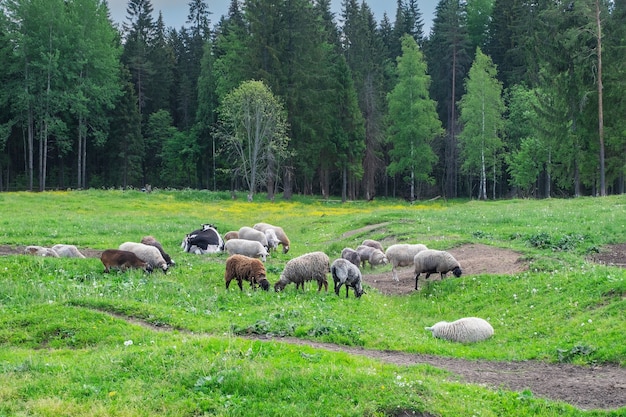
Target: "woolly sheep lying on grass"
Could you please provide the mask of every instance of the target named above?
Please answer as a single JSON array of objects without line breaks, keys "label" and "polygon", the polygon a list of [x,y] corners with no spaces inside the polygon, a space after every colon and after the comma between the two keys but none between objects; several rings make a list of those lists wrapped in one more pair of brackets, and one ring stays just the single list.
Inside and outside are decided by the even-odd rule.
[{"label": "woolly sheep lying on grass", "polygon": [[419,252],[428,249],[424,244],[394,244],[387,248],[385,253],[389,262],[392,266],[392,272],[394,281],[399,281],[397,270],[398,267],[402,267],[414,265],[414,257]]},{"label": "woolly sheep lying on grass", "polygon": [[74,258],[86,258],[77,248],[75,245],[63,244],[56,244],[51,248],[56,252],[59,257]]},{"label": "woolly sheep lying on grass", "polygon": [[54,257],[58,258],[60,256],[53,249],[40,246],[33,245],[29,245],[31,246],[27,246],[24,250],[24,253],[27,254],[38,256],[49,257]]},{"label": "woolly sheep lying on grass", "polygon": [[147,272],[152,272],[152,266],[148,263],[140,259],[135,253],[126,250],[108,249],[103,251],[100,258],[105,268],[103,273],[109,273],[111,268],[116,268],[124,272],[126,269],[135,268],[143,269]]},{"label": "woolly sheep lying on grass", "polygon": [[297,290],[301,285],[303,290],[305,281],[317,280],[318,284],[318,293],[323,285],[327,292],[328,286],[327,278],[326,274],[330,272],[330,258],[323,252],[311,252],[292,259],[287,262],[281,275],[279,281],[276,282],[274,286],[275,291],[281,291],[291,282],[295,283]]},{"label": "woolly sheep lying on grass", "polygon": [[290,241],[283,229],[279,226],[275,226],[267,223],[258,223],[253,226],[254,229],[264,232],[269,229],[272,229],[275,233],[277,237],[279,242],[283,247],[283,253],[285,254],[289,251],[290,247]]},{"label": "woolly sheep lying on grass", "polygon": [[361,266],[361,258],[359,254],[356,250],[349,248],[344,248],[341,253],[341,258],[348,260],[350,262],[356,266],[359,267]]},{"label": "woolly sheep lying on grass", "polygon": [[165,273],[168,269],[168,265],[158,249],[154,246],[133,242],[125,242],[119,246],[119,250],[123,250],[133,252],[137,257],[150,265],[153,269],[160,268]]},{"label": "woolly sheep lying on grass", "polygon": [[247,240],[256,241],[260,242],[266,249],[269,249],[268,241],[266,236],[264,232],[252,228],[250,227],[244,226],[239,229],[238,234],[238,238]]},{"label": "woolly sheep lying on grass", "polygon": [[236,278],[240,290],[243,290],[242,283],[243,280],[249,281],[252,288],[256,289],[257,284],[260,285],[263,290],[268,291],[270,284],[266,277],[266,269],[262,262],[258,259],[236,254],[229,257],[226,262],[225,275],[225,281],[226,289],[228,289],[231,281]]},{"label": "woolly sheep lying on grass", "polygon": [[425,327],[425,330],[430,330],[434,337],[456,342],[467,343],[482,341],[491,337],[495,333],[493,328],[485,319],[474,317],[465,317],[452,322],[441,321],[435,324],[431,327]]},{"label": "woolly sheep lying on grass", "polygon": [[427,280],[432,273],[440,273],[441,279],[443,279],[448,272],[452,271],[455,277],[459,277],[462,273],[459,263],[449,252],[429,249],[418,252],[414,257],[415,287],[416,291],[418,288],[418,279],[421,273],[426,273],[426,278]]},{"label": "woolly sheep lying on grass", "polygon": [[141,239],[141,243],[148,245],[153,246],[157,248],[168,265],[169,266],[175,265],[175,261],[170,257],[170,255],[165,252],[160,242],[155,239],[154,237],[150,236],[145,236]]},{"label": "woolly sheep lying on grass", "polygon": [[386,265],[388,263],[388,259],[386,255],[380,250],[371,246],[363,245],[359,245],[356,250],[359,255],[363,267],[365,267],[366,261],[370,263],[370,267],[373,269],[374,266],[382,265]]},{"label": "woolly sheep lying on grass", "polygon": [[359,268],[349,261],[343,258],[339,258],[332,262],[330,269],[333,279],[335,292],[338,296],[342,285],[345,285],[346,291],[346,298],[348,298],[349,288],[352,287],[355,293],[355,297],[359,298],[364,292],[362,285],[362,275]]},{"label": "woolly sheep lying on grass", "polygon": [[225,249],[229,255],[233,255],[237,254],[247,256],[253,258],[260,258],[264,263],[268,254],[267,250],[260,242],[256,241],[249,240],[243,239],[230,239],[225,244]]}]

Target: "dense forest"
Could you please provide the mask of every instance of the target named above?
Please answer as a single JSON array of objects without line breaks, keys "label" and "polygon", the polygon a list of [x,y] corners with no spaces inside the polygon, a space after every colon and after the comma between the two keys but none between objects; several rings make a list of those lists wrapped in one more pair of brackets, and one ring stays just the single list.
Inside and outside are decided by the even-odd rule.
[{"label": "dense forest", "polygon": [[288,199],[295,194],[320,195],[325,198],[364,199],[387,196],[412,200],[438,197],[490,199],[503,198],[623,194],[626,159],[626,99],[626,0],[439,0],[430,33],[425,33],[418,0],[398,0],[395,14],[376,21],[366,1],[343,0],[340,16],[331,11],[330,0],[232,0],[227,14],[215,22],[206,0],[188,0],[188,24],[178,29],[167,26],[160,12],[156,15],[150,0],[128,0],[125,22],[120,27],[112,22],[106,0],[0,0],[0,191],[101,188],[184,188],[245,191],[252,200],[256,192]]}]

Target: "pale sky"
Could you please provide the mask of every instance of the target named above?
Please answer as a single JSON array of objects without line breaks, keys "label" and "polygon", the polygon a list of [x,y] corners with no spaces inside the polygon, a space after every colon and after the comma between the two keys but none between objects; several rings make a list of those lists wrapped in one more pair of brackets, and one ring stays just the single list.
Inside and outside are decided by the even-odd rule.
[{"label": "pale sky", "polygon": [[[166,26],[178,29],[186,24],[187,15],[189,9],[187,0],[151,0],[154,12],[154,19],[157,19],[159,11],[162,12],[164,21]],[[395,14],[397,5],[397,1],[391,0],[365,0],[365,3],[369,6],[373,13],[376,21],[380,22],[386,11],[391,23],[395,18]],[[434,13],[438,0],[418,0],[418,6],[422,15],[425,36],[429,35]],[[212,25],[218,22],[221,16],[227,14],[231,0],[209,0],[206,2],[211,13],[210,18]],[[109,7],[113,21],[120,24],[126,21],[126,9],[128,4],[128,0],[108,0]],[[341,8],[342,0],[332,0],[332,10],[338,18],[341,14]]]}]

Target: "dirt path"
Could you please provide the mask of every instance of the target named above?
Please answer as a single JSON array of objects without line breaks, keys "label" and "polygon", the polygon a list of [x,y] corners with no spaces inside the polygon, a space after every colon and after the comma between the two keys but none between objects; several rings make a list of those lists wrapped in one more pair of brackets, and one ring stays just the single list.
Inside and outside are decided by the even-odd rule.
[{"label": "dirt path", "polygon": [[[609,365],[593,367],[585,367],[568,364],[552,364],[534,361],[513,362],[475,361],[429,355],[412,354],[394,351],[381,351],[322,343],[292,338],[280,338],[270,339],[262,336],[249,339],[265,341],[271,340],[299,345],[306,345],[331,351],[341,351],[403,366],[418,364],[428,364],[452,372],[451,380],[470,383],[481,384],[494,389],[503,388],[515,391],[529,390],[534,396],[547,399],[567,402],[581,409],[616,409],[626,406],[626,368]],[[479,244],[472,244],[449,250],[463,266],[464,275],[483,273],[516,273],[524,270],[528,267],[521,259],[520,254],[507,250]],[[400,282],[392,281],[389,273],[382,274],[372,273],[366,268],[364,272],[364,281],[369,285],[378,289],[384,294],[401,295],[414,291],[415,282],[411,268],[405,268],[399,271]],[[606,249],[591,260],[596,262],[617,265],[626,265],[626,244]],[[23,253],[23,248],[0,246],[0,255]],[[151,326],[147,323],[124,317],[119,317],[131,322],[158,330],[169,330],[168,328]],[[99,251],[80,249],[86,256],[99,257]]]}]

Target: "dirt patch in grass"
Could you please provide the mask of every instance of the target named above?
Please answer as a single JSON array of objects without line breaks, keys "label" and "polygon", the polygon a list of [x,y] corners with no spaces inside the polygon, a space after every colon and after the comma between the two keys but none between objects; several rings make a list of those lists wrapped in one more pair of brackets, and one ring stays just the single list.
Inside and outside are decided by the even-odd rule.
[{"label": "dirt patch in grass", "polygon": [[[381,351],[316,342],[294,338],[281,338],[269,339],[263,336],[250,336],[258,340],[272,340],[364,356],[403,366],[418,364],[428,364],[451,372],[449,380],[478,384],[494,389],[505,389],[552,400],[566,402],[582,409],[616,409],[626,406],[626,368],[615,365],[591,366],[587,367],[568,364],[552,364],[535,361],[512,362],[473,360],[407,353],[394,351]],[[449,250],[462,265],[464,275],[483,274],[511,274],[524,271],[528,266],[519,253],[482,244],[471,244]],[[367,266],[364,271],[364,279],[367,284],[378,289],[384,294],[401,295],[413,292],[415,283],[412,267],[402,268],[399,272],[400,282],[394,282],[390,272],[378,273]],[[626,266],[626,244],[607,247],[591,259],[595,262],[622,266]],[[24,247],[5,246],[0,246],[0,255],[23,254]],[[80,248],[81,252],[89,257],[99,257],[101,251]],[[147,323],[125,318],[135,323],[162,331],[169,328],[152,326]],[[439,279],[433,274],[430,279]]]}]

